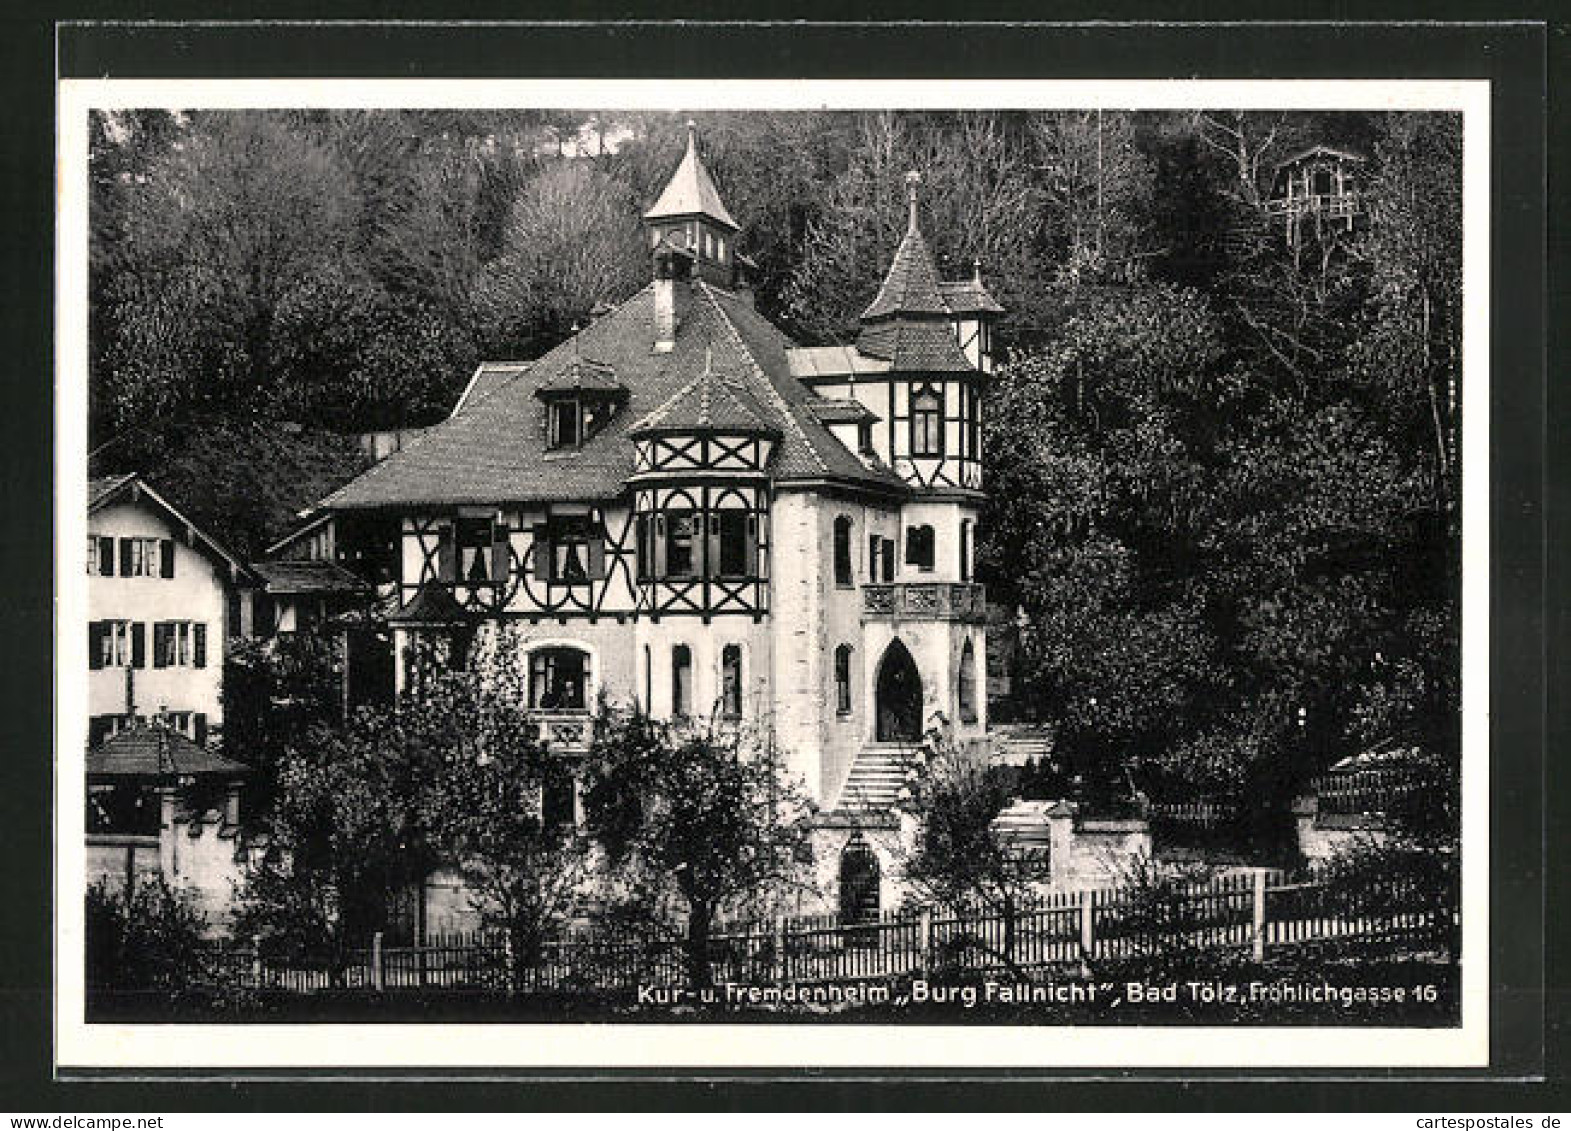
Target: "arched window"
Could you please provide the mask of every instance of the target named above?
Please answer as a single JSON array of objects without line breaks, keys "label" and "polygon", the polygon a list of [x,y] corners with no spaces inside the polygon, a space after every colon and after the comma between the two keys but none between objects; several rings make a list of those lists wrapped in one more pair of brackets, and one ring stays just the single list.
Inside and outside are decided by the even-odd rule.
[{"label": "arched window", "polygon": [[939,392],[931,386],[925,385],[915,391],[911,400],[911,438],[910,447],[912,456],[941,456],[944,450],[943,437],[942,398]]},{"label": "arched window", "polygon": [[932,571],[935,567],[935,535],[932,525],[918,525],[907,528],[905,563],[923,571]]},{"label": "arched window", "polygon": [[532,708],[544,710],[583,710],[588,706],[587,687],[590,671],[588,654],[578,649],[569,647],[549,647],[537,649],[530,654],[529,701]]},{"label": "arched window", "polygon": [[959,715],[962,722],[973,723],[977,721],[975,662],[974,649],[971,641],[967,640],[963,646],[958,673],[958,698]]},{"label": "arched window", "polygon": [[835,582],[837,586],[850,587],[853,583],[853,571],[851,547],[851,533],[852,523],[849,517],[842,515],[836,518],[834,524],[833,549]]},{"label": "arched window", "polygon": [[848,645],[842,644],[835,650],[834,666],[836,693],[836,707],[838,715],[849,715],[852,711],[851,684],[851,666],[852,648]]},{"label": "arched window", "polygon": [[690,648],[685,645],[676,645],[672,651],[671,715],[682,716],[690,713],[692,705],[692,656]]},{"label": "arched window", "polygon": [[743,690],[742,651],[739,644],[728,644],[722,649],[721,666],[721,715],[728,719],[738,719],[742,716]]}]

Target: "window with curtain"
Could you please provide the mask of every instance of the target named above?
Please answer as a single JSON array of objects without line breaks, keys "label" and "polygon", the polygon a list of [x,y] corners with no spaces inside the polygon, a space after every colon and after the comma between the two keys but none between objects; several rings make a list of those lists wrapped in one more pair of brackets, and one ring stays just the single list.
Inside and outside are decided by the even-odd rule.
[{"label": "window with curtain", "polygon": [[935,569],[935,535],[933,527],[929,525],[907,527],[907,535],[905,563],[925,572]]}]

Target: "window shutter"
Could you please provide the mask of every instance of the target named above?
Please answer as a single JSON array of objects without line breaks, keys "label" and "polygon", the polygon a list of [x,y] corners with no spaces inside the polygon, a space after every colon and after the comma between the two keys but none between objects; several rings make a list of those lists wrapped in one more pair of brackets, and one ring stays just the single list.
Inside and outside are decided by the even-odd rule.
[{"label": "window shutter", "polygon": [[602,580],[606,577],[605,554],[605,539],[603,527],[596,527],[590,533],[588,543],[588,573],[591,580]]},{"label": "window shutter", "polygon": [[536,581],[544,582],[549,580],[551,567],[551,550],[548,524],[541,523],[533,525],[533,574]]},{"label": "window shutter", "polygon": [[193,638],[193,665],[197,668],[204,668],[206,664],[207,624],[198,622],[192,626]]},{"label": "window shutter", "polygon": [[89,670],[98,670],[102,668],[102,644],[105,627],[102,622],[94,621],[88,623]]},{"label": "window shutter", "polygon": [[892,583],[895,578],[897,560],[896,562],[895,544],[892,539],[883,539],[882,545],[883,549],[883,559],[884,579],[885,583]]},{"label": "window shutter", "polygon": [[115,540],[111,537],[100,537],[98,555],[100,575],[108,577],[115,576]]},{"label": "window shutter", "polygon": [[119,557],[121,576],[132,576],[132,552],[131,547],[133,539],[123,536],[119,541]]},{"label": "window shutter", "polygon": [[153,624],[153,667],[162,668],[169,666],[170,652],[170,638],[173,625],[166,623],[161,622]]},{"label": "window shutter", "polygon": [[492,538],[492,566],[491,575],[493,580],[500,585],[504,585],[510,580],[511,558],[510,531],[504,524],[493,525]]},{"label": "window shutter", "polygon": [[203,712],[196,712],[193,716],[193,728],[194,740],[198,746],[206,746],[208,735],[207,715]]},{"label": "window shutter", "polygon": [[455,524],[447,524],[439,529],[438,564],[438,576],[441,581],[451,582],[457,580],[457,533]]},{"label": "window shutter", "polygon": [[173,539],[159,539],[160,551],[160,577],[169,579],[174,577],[175,557],[175,545]]},{"label": "window shutter", "polygon": [[146,668],[146,649],[145,626],[142,622],[134,622],[131,626],[132,660],[132,668]]}]

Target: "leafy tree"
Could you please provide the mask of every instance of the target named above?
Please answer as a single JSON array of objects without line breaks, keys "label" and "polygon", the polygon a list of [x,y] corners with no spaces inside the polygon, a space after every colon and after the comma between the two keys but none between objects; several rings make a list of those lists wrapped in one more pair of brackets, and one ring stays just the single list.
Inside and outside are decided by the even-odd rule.
[{"label": "leafy tree", "polygon": [[1048,853],[1011,841],[993,822],[1015,798],[1013,775],[960,748],[943,734],[930,734],[927,755],[914,779],[907,809],[916,819],[914,840],[903,854],[902,875],[922,901],[950,908],[969,908],[1000,916],[1003,924],[1002,940],[996,947],[980,936],[966,937],[964,945],[982,951],[1014,968],[1019,915],[1031,899],[1033,887],[1050,879]]},{"label": "leafy tree", "polygon": [[493,335],[488,347],[507,356],[531,356],[564,337],[575,323],[583,321],[597,301],[619,301],[637,289],[648,273],[636,203],[623,185],[583,161],[549,164],[525,186],[508,220],[503,254],[487,266],[476,298]]},{"label": "leafy tree", "polygon": [[697,989],[711,983],[710,940],[717,918],[727,911],[756,910],[797,883],[810,849],[806,804],[796,786],[785,777],[770,745],[747,733],[652,720],[640,713],[615,711],[602,715],[588,766],[585,802],[588,828],[602,846],[619,879],[612,894],[620,912],[660,935],[680,924],[690,984]]}]

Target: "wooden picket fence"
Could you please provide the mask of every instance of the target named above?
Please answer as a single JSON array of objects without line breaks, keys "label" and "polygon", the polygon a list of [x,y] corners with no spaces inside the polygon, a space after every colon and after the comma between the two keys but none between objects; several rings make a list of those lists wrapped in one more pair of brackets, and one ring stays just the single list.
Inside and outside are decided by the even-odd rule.
[{"label": "wooden picket fence", "polygon": [[[710,940],[710,971],[715,983],[760,984],[851,982],[919,974],[1041,970],[1085,971],[1099,964],[1178,954],[1236,955],[1262,961],[1269,952],[1309,945],[1355,943],[1378,949],[1446,948],[1454,937],[1456,910],[1400,878],[1361,885],[1356,895],[1313,878],[1296,880],[1263,868],[1141,897],[1115,888],[1059,893],[1023,902],[1006,916],[999,908],[908,908],[849,924],[834,916],[800,917],[720,929]],[[536,961],[517,961],[504,936],[480,932],[434,936],[421,946],[384,947],[381,936],[347,954],[337,968],[269,957],[254,945],[212,950],[211,976],[256,989],[301,993],[335,990],[392,993],[411,991],[535,994],[617,993],[649,986],[680,987],[689,980],[682,941],[576,928],[546,942]]]}]

